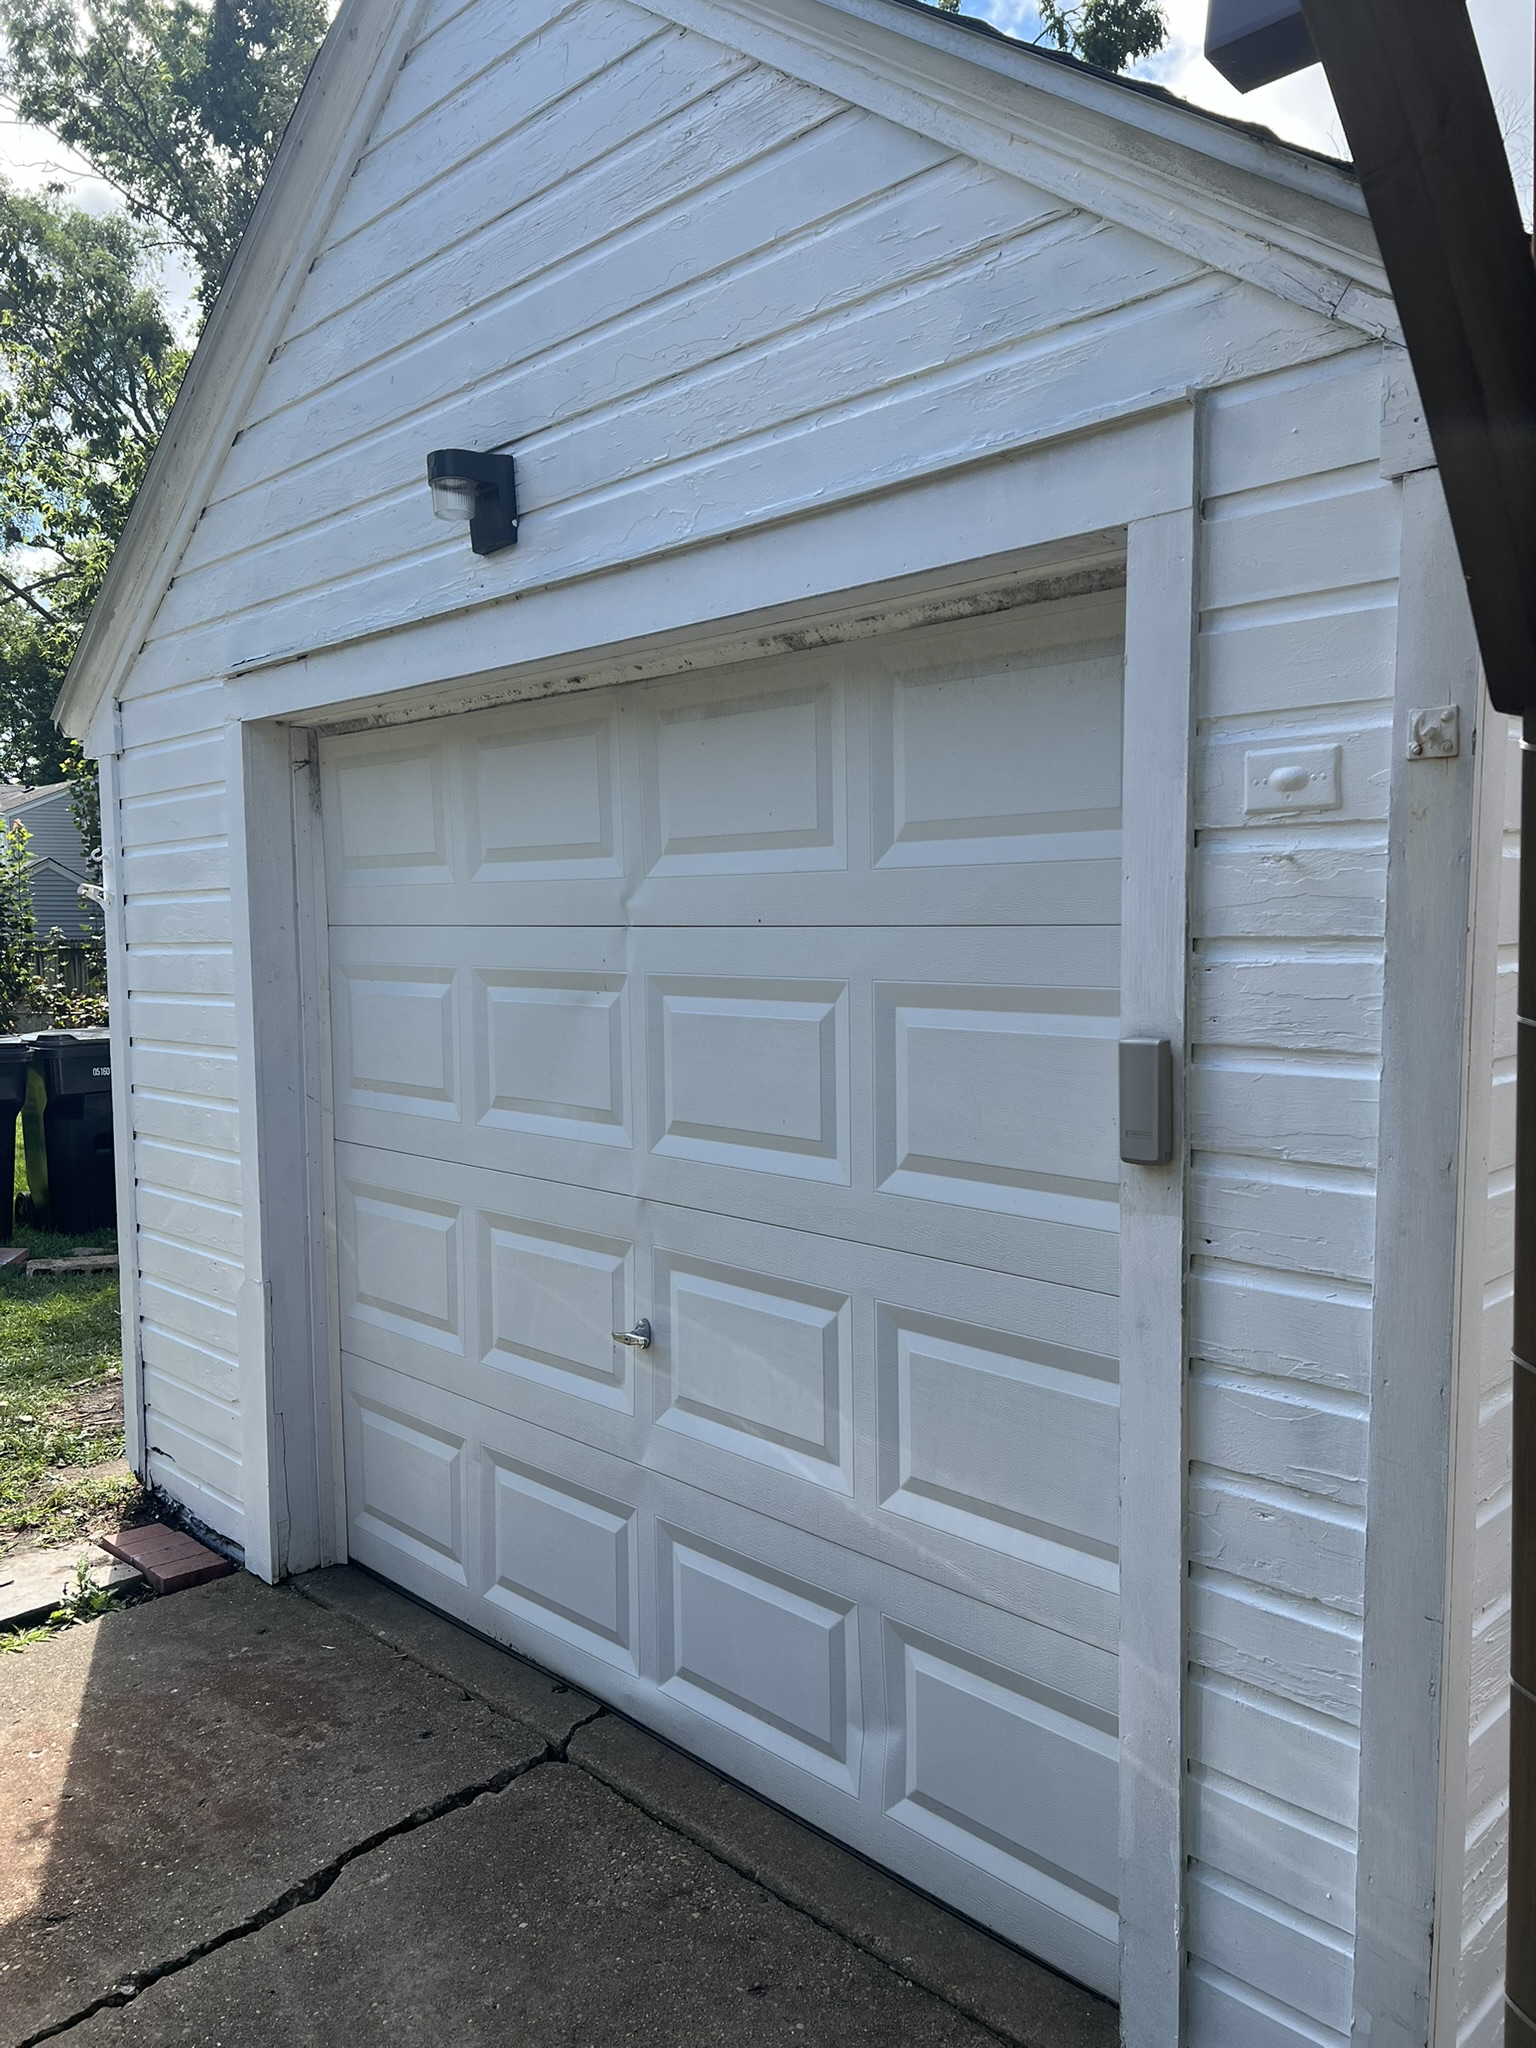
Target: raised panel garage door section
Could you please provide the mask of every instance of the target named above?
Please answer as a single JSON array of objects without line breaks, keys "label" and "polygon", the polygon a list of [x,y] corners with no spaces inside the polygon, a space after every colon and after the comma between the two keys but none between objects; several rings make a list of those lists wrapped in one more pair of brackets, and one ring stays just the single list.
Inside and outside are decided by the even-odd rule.
[{"label": "raised panel garage door section", "polygon": [[[1114,598],[1022,606],[983,622],[890,635],[740,668],[326,739],[323,752],[349,1547],[357,1559],[577,1682],[1056,1965],[1108,1993],[1116,1990],[1118,1486],[1116,1075],[1123,632]],[[644,1318],[650,1349],[614,1343]]]}]

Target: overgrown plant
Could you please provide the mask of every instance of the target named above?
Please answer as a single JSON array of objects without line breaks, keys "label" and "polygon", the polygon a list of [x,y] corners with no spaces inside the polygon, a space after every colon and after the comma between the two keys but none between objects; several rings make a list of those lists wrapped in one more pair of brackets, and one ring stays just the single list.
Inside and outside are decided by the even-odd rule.
[{"label": "overgrown plant", "polygon": [[113,1592],[98,1586],[95,1581],[89,1556],[82,1556],[77,1560],[73,1584],[67,1582],[62,1594],[60,1606],[50,1614],[50,1623],[56,1627],[67,1627],[95,1619],[112,1608],[115,1603]]},{"label": "overgrown plant", "polygon": [[29,881],[27,848],[30,836],[22,824],[0,825],[0,1031],[14,1032],[23,1016],[35,1009],[38,986],[34,968],[35,922]]}]

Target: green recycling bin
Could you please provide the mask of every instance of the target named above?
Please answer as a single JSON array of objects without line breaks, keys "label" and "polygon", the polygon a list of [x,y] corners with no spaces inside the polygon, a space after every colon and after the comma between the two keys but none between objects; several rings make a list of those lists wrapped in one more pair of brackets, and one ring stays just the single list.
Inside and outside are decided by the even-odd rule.
[{"label": "green recycling bin", "polygon": [[24,1037],[0,1036],[0,1241],[10,1244],[14,1223],[16,1120],[25,1098],[32,1057],[31,1045]]},{"label": "green recycling bin", "polygon": [[104,1030],[29,1033],[30,1073],[22,1109],[22,1129],[28,1179],[36,1221],[49,1229],[73,1236],[116,1225],[116,1203],[112,1107],[110,1034]]}]

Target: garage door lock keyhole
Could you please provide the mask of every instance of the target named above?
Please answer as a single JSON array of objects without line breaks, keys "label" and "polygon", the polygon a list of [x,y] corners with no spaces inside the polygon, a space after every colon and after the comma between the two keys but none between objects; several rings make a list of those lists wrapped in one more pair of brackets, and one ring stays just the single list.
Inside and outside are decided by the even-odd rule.
[{"label": "garage door lock keyhole", "polygon": [[641,1318],[628,1333],[612,1332],[613,1341],[624,1346],[641,1349],[650,1348],[652,1341],[652,1328],[649,1320]]}]

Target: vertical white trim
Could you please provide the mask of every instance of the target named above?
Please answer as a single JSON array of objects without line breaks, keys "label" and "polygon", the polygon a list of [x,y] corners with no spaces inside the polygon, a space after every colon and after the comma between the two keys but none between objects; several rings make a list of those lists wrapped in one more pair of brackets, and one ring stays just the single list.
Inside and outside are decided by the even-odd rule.
[{"label": "vertical white trim", "polygon": [[[1467,944],[1477,780],[1473,746],[1482,687],[1465,591],[1437,472],[1424,470],[1404,479],[1388,860],[1368,1462],[1353,2041],[1361,2048],[1426,2048],[1434,1932],[1447,1549],[1449,1427],[1459,1316],[1458,1226],[1462,1189],[1468,988]],[[1460,707],[1462,748],[1453,760],[1411,759],[1406,748],[1412,710],[1454,703]]]},{"label": "vertical white trim", "polygon": [[1123,1035],[1165,1037],[1172,1043],[1176,1076],[1173,1159],[1166,1167],[1122,1166],[1120,1195],[1121,1399],[1120,1707],[1121,2023],[1125,2048],[1169,2048],[1182,2038],[1184,1669],[1185,1351],[1184,1296],[1185,1232],[1184,1108],[1193,692],[1197,627],[1196,416],[1189,409],[1186,466],[1188,507],[1132,523],[1128,530],[1123,808],[1121,1027]]},{"label": "vertical white trim", "polygon": [[267,1121],[261,1088],[262,1066],[258,1048],[257,993],[259,983],[251,907],[252,883],[271,838],[272,822],[246,783],[246,727],[234,722],[225,727],[225,779],[230,851],[231,922],[242,1231],[242,1275],[236,1303],[246,1566],[269,1582],[281,1575],[275,1558],[280,1547],[278,1493],[280,1482],[273,1457],[270,1306],[265,1278],[260,1168]]},{"label": "vertical white trim", "polygon": [[239,724],[229,727],[234,953],[244,1271],[237,1307],[247,1484],[247,1565],[269,1580],[311,1567],[330,1555],[317,1428],[324,1388],[315,1382],[311,1276],[311,1141],[305,1011],[299,941],[300,896],[293,756],[289,731],[277,725]]},{"label": "vertical white trim", "polygon": [[1459,1166],[1459,1270],[1449,1423],[1449,1493],[1441,1729],[1440,1793],[1435,1884],[1436,1930],[1432,1956],[1430,2043],[1456,2048],[1462,2000],[1461,1969],[1467,1853],[1470,1723],[1470,1683],[1479,1482],[1480,1412],[1483,1393],[1495,1006],[1499,968],[1499,928],[1508,755],[1507,722],[1478,691],[1475,737],[1467,1032],[1463,1052],[1463,1116]]},{"label": "vertical white trim", "polygon": [[309,1354],[314,1394],[318,1563],[329,1564],[347,1559],[340,1327],[335,1232],[335,1155],[331,1038],[328,918],[321,796],[321,738],[318,731],[293,730],[291,749],[297,909],[299,1000],[301,1004],[308,1176],[306,1185]]},{"label": "vertical white trim", "polygon": [[139,1284],[132,1118],[132,1053],[129,1029],[126,927],[122,895],[121,822],[118,786],[121,734],[120,719],[113,724],[119,751],[102,755],[99,764],[104,906],[104,928],[109,1020],[112,1028],[112,1093],[124,1391],[125,1450],[128,1463],[141,1480],[147,1477],[142,1352],[139,1317]]}]

